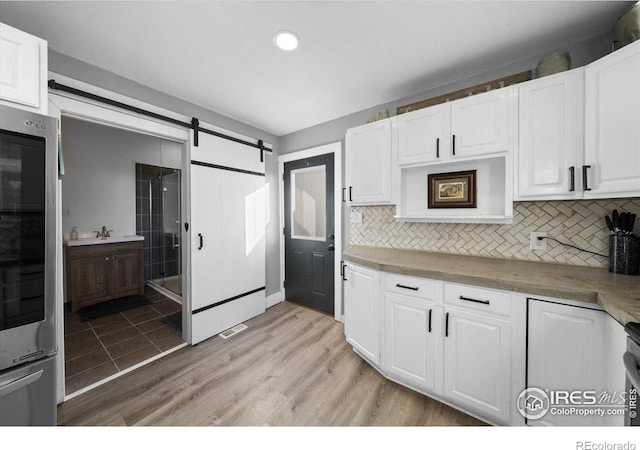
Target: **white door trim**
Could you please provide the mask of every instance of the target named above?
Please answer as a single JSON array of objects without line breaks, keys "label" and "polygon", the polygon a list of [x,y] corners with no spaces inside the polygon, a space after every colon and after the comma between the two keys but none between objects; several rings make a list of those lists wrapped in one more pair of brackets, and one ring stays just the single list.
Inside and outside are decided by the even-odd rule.
[{"label": "white door trim", "polygon": [[[112,108],[69,95],[61,95],[51,90],[47,99],[54,108],[50,108],[50,115],[57,118],[68,117],[136,132],[182,143],[183,147],[183,159],[182,163],[183,175],[190,164],[190,130],[175,127],[137,115]],[[64,333],[60,331],[58,335],[58,360],[62,361],[57,365],[57,400],[59,404],[65,400],[64,371]],[[182,205],[184,222],[191,222],[187,203],[190,197],[188,177],[183,177],[182,184]],[[58,311],[58,328],[62,330],[64,326],[64,317],[62,313],[64,306],[64,293],[61,285],[56,290],[56,303]],[[119,100],[130,104],[141,105],[139,101],[100,89],[95,87],[91,92],[99,91]],[[190,311],[191,306],[190,289],[190,284],[185,282],[183,292],[183,311]],[[190,271],[190,256],[188,252],[189,246],[183,246],[183,274],[188,275]],[[57,79],[64,78],[64,83],[80,89],[86,89],[87,85],[65,77],[49,73]],[[63,268],[61,263],[56,265],[56,278],[60,284],[63,279]],[[183,323],[184,336],[190,343],[191,337],[190,323]],[[61,216],[62,193],[60,187],[56,195],[59,209],[57,213]],[[57,244],[62,250],[62,238],[63,230],[56,229]],[[166,112],[157,108],[152,108],[156,112]]]},{"label": "white door trim", "polygon": [[342,146],[341,141],[278,156],[279,187],[280,231],[280,261],[281,287],[282,297],[284,300],[285,255],[284,251],[285,247],[284,235],[283,231],[285,226],[284,209],[284,164],[287,162],[295,161],[320,155],[334,153],[334,221],[335,247],[334,270],[335,283],[334,306],[334,318],[338,321],[342,321],[343,312],[342,309],[342,283],[339,276],[343,247],[342,216],[342,190],[343,186],[342,179]]}]

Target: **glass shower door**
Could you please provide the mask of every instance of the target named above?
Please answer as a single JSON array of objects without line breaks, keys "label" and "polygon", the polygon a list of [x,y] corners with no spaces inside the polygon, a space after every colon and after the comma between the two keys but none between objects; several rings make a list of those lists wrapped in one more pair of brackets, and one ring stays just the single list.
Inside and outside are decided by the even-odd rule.
[{"label": "glass shower door", "polygon": [[168,169],[164,168],[161,181],[162,185],[162,216],[164,238],[163,253],[163,263],[164,267],[162,283],[163,287],[181,296],[182,292],[181,273],[181,215],[180,207],[181,203],[180,199],[181,195],[180,188],[180,170]]}]

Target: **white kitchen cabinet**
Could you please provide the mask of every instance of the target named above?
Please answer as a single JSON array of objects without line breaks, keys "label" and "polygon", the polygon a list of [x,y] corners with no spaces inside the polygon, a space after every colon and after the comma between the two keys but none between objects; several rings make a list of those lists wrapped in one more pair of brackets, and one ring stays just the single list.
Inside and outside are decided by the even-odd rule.
[{"label": "white kitchen cabinet", "polygon": [[509,319],[496,317],[460,309],[444,308],[444,359],[443,364],[444,396],[476,411],[505,423],[509,423],[511,414],[511,324]]},{"label": "white kitchen cabinet", "polygon": [[640,40],[626,46],[586,66],[585,73],[585,171],[587,178],[584,182],[586,190],[583,198],[637,197],[640,194]]},{"label": "white kitchen cabinet", "polygon": [[436,162],[448,159],[450,146],[450,109],[449,104],[441,104],[397,116],[398,136],[398,161],[399,165]]},{"label": "white kitchen cabinet", "polygon": [[388,204],[392,203],[392,119],[387,119],[348,130],[346,136],[346,180],[347,186],[345,196],[352,205],[365,205]]},{"label": "white kitchen cabinet", "polygon": [[[545,390],[563,391],[590,390],[595,391],[599,394],[604,388],[604,327],[606,315],[603,311],[544,301],[529,299],[528,346],[528,387],[534,387]],[[599,425],[603,423],[603,418],[596,416],[564,415],[554,415],[549,412],[539,420],[528,420],[528,425]]]},{"label": "white kitchen cabinet", "polygon": [[374,365],[380,367],[381,355],[380,293],[380,273],[348,262],[344,267],[345,279],[344,286],[345,320],[345,332],[347,341]]},{"label": "white kitchen cabinet", "polygon": [[10,26],[0,23],[0,103],[14,107],[46,115],[48,110],[47,87],[47,42]]},{"label": "white kitchen cabinet", "polygon": [[583,111],[584,69],[580,68],[520,84],[518,89],[519,97],[519,143],[517,155],[517,168],[515,180],[516,192],[516,199],[527,200],[558,200],[582,198],[582,175],[584,130]]},{"label": "white kitchen cabinet", "polygon": [[514,147],[514,128],[515,108],[511,105],[515,104],[514,86],[468,97],[450,102],[451,114],[451,158],[456,159],[509,151]]},{"label": "white kitchen cabinet", "polygon": [[384,307],[385,349],[384,354],[385,370],[388,375],[396,377],[418,388],[431,391],[435,390],[436,371],[441,367],[436,357],[438,347],[441,343],[441,324],[442,307],[436,307],[434,302],[386,292],[384,298]]},{"label": "white kitchen cabinet", "polygon": [[[619,394],[625,391],[626,374],[623,360],[623,356],[626,351],[627,345],[627,334],[624,330],[624,327],[609,315],[605,313],[605,351],[603,365],[605,372],[604,377],[605,391],[610,394],[615,396],[616,400],[620,402]],[[624,426],[624,415],[612,415],[605,418],[605,424],[612,426]]]}]

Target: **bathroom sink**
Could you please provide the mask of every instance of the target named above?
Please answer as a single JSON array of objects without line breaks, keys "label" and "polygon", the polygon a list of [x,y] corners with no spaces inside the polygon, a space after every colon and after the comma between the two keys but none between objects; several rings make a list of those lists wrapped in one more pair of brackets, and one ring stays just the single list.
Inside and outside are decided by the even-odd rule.
[{"label": "bathroom sink", "polygon": [[105,244],[126,242],[139,241],[144,240],[144,237],[139,235],[129,235],[125,236],[98,237],[82,238],[74,240],[66,239],[64,241],[65,245],[70,246],[77,246],[90,245]]}]

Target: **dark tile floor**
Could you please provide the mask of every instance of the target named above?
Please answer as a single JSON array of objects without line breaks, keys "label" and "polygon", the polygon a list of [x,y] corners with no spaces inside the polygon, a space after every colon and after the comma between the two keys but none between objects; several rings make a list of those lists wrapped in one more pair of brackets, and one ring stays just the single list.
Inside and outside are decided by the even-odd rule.
[{"label": "dark tile floor", "polygon": [[65,311],[65,386],[67,395],[172,348],[184,342],[179,332],[161,321],[163,317],[181,311],[182,305],[147,287],[144,295],[154,303],[82,323],[77,313],[72,313],[70,309]]}]

